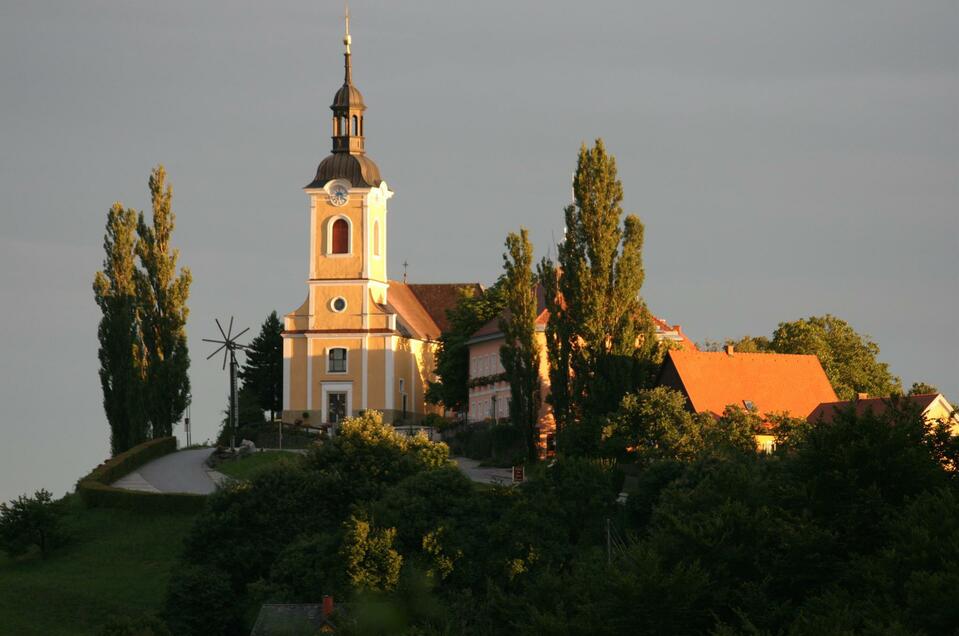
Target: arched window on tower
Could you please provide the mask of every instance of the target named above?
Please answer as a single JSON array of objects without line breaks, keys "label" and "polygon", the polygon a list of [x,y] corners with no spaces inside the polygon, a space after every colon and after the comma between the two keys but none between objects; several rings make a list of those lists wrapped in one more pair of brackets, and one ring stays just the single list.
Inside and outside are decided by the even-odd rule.
[{"label": "arched window on tower", "polygon": [[332,225],[331,232],[331,254],[345,254],[349,253],[349,224],[345,219],[341,218],[335,221]]},{"label": "arched window on tower", "polygon": [[373,229],[372,242],[373,242],[372,249],[374,256],[380,256],[380,228],[378,220],[374,221]]},{"label": "arched window on tower", "polygon": [[362,136],[364,135],[364,119],[361,115],[359,122],[360,128],[359,135]]},{"label": "arched window on tower", "polygon": [[358,118],[355,114],[352,117],[352,136],[359,136],[359,131]]}]

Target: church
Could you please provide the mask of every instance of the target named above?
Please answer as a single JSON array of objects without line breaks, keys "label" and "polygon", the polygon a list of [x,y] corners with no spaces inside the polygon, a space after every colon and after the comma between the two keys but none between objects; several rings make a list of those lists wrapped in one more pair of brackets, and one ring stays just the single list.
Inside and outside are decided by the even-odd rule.
[{"label": "church", "polygon": [[416,423],[432,408],[425,403],[425,390],[433,376],[439,336],[447,325],[446,310],[454,306],[464,288],[480,289],[478,284],[412,284],[388,279],[387,267],[388,203],[394,193],[381,176],[378,166],[365,152],[365,102],[352,80],[349,20],[347,16],[344,61],[345,81],[335,94],[332,105],[332,152],[320,162],[314,178],[304,189],[309,201],[309,253],[306,301],[284,317],[283,348],[283,422],[311,426],[331,424],[370,408],[382,412],[386,422]]}]

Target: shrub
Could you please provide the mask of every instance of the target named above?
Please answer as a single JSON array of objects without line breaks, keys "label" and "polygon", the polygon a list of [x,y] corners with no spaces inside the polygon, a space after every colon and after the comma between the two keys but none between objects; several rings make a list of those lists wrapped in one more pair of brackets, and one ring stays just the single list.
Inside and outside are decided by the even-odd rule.
[{"label": "shrub", "polygon": [[22,554],[34,546],[39,548],[41,555],[45,558],[50,550],[65,542],[66,536],[60,523],[62,511],[58,502],[54,502],[49,491],[41,489],[32,497],[22,495],[9,503],[0,503],[0,546],[11,556]]}]

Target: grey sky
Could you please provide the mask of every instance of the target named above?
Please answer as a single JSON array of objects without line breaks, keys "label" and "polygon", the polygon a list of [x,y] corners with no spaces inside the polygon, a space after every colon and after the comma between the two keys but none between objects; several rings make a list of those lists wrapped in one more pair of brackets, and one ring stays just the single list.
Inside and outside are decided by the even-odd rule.
[{"label": "grey sky", "polygon": [[[367,147],[393,190],[388,261],[395,278],[407,258],[412,281],[494,280],[499,271],[506,232],[527,225],[540,253],[559,235],[578,145],[601,135],[617,158],[628,209],[646,222],[646,297],[652,310],[699,340],[771,333],[778,322],[831,311],[873,337],[905,384],[922,379],[959,398],[959,284],[959,3],[949,2],[501,2],[375,2],[353,1],[354,80],[367,98]],[[43,486],[60,494],[109,453],[96,370],[96,310],[90,286],[99,262],[106,211],[115,199],[140,209],[148,207],[147,175],[155,162],[165,163],[174,187],[175,242],[194,275],[189,328],[197,441],[214,436],[225,403],[226,375],[205,357],[214,317],[232,315],[255,331],[270,309],[288,312],[304,299],[307,259],[307,201],[301,190],[329,150],[329,102],[342,80],[342,2],[0,2],[0,407],[0,500]]]}]

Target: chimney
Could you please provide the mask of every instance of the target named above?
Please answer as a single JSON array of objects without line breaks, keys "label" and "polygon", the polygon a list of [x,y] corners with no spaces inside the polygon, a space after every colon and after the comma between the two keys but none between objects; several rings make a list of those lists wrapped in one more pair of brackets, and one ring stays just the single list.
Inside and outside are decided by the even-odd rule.
[{"label": "chimney", "polygon": [[332,614],[334,609],[334,601],[332,596],[328,595],[324,595],[322,601],[322,608],[323,614],[325,618],[329,618]]},{"label": "chimney", "polygon": [[734,356],[734,345],[728,344],[724,346],[724,349],[725,353],[730,356]]},{"label": "chimney", "polygon": [[868,399],[869,395],[868,393],[864,392],[859,392],[861,393],[857,393],[856,399],[859,400],[863,400]]}]

